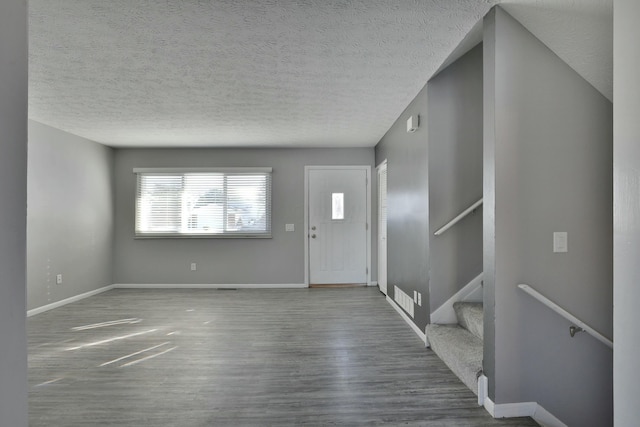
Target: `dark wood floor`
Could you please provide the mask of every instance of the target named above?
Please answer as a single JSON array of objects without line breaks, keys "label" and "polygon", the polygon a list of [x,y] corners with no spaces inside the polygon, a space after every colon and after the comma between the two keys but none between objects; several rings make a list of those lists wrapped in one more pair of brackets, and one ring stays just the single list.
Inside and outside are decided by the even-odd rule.
[{"label": "dark wood floor", "polygon": [[29,318],[29,382],[30,426],[245,426],[417,425],[424,426],[537,426],[531,419],[493,420],[483,408],[478,407],[476,397],[423,344],[374,287],[342,289],[243,290],[115,290]]}]

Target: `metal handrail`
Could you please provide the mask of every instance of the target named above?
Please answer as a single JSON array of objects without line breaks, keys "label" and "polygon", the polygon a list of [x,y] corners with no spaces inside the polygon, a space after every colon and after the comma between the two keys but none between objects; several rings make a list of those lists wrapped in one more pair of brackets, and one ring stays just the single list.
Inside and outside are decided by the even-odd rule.
[{"label": "metal handrail", "polygon": [[434,235],[438,236],[442,234],[461,220],[469,214],[476,210],[483,202],[482,198],[476,202],[472,205],[463,211],[442,227],[435,232]]},{"label": "metal handrail", "polygon": [[517,285],[520,289],[545,305],[569,321],[573,324],[570,328],[570,334],[572,338],[577,332],[586,332],[609,347],[613,349],[613,341],[612,341],[573,315],[528,285],[524,284]]}]

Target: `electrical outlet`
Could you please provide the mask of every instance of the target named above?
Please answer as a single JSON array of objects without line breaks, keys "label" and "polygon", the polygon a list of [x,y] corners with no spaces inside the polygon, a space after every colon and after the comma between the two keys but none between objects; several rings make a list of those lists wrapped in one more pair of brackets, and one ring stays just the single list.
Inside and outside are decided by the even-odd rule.
[{"label": "electrical outlet", "polygon": [[56,277],[56,284],[58,284],[59,285],[63,283],[63,278],[62,274],[57,274]]},{"label": "electrical outlet", "polygon": [[418,292],[418,305],[421,306],[422,306],[422,301],[421,294],[422,293]]},{"label": "electrical outlet", "polygon": [[191,263],[190,269],[192,270],[190,271],[196,271],[197,269],[197,264],[195,263]]},{"label": "electrical outlet", "polygon": [[413,302],[417,304],[418,300],[417,291],[414,290],[413,301]]}]

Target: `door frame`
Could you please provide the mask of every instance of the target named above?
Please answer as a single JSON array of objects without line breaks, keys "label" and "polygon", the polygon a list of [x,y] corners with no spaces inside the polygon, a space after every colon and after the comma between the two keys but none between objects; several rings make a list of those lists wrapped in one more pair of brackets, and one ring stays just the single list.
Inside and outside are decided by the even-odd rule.
[{"label": "door frame", "polygon": [[304,168],[304,274],[305,284],[307,288],[310,284],[309,233],[309,171],[314,170],[364,170],[366,173],[366,259],[367,267],[366,282],[368,286],[372,286],[371,277],[371,231],[372,229],[371,220],[372,196],[371,165],[306,165]]}]

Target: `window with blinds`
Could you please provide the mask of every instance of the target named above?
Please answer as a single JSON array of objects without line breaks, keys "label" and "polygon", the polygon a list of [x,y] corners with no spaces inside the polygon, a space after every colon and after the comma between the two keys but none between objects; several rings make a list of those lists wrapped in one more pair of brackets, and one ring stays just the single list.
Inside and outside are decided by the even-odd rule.
[{"label": "window with blinds", "polygon": [[137,177],[136,205],[135,214],[135,237],[219,237],[264,238],[271,237],[271,168],[177,169],[138,168],[133,170]]}]

